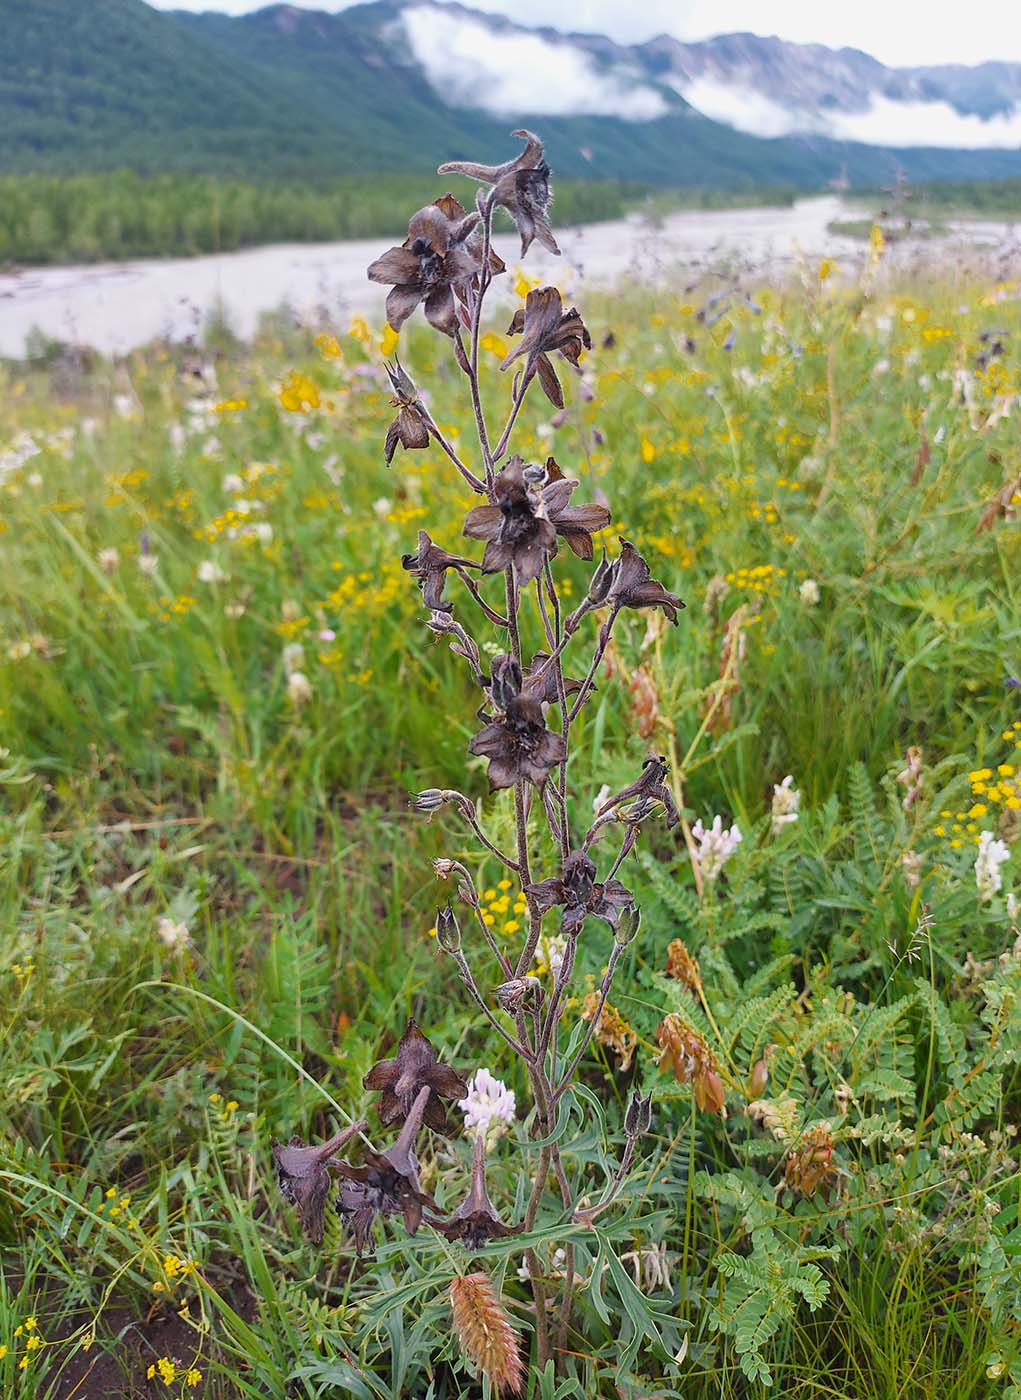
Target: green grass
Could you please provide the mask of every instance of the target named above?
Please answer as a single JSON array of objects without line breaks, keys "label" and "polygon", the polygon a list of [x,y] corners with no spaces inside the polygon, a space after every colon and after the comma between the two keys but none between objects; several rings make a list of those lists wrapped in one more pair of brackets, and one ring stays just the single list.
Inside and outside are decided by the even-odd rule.
[{"label": "green grass", "polygon": [[[1021,703],[1004,682],[1021,671],[1021,537],[1016,510],[977,531],[984,505],[1020,474],[1014,415],[992,415],[1020,390],[1018,286],[843,287],[812,273],[705,328],[696,315],[711,285],[681,301],[640,289],[582,307],[598,348],[585,362],[595,400],[568,383],[570,419],[552,431],[537,400],[524,411],[520,449],[536,460],[549,452],[615,509],[607,544],[626,532],[688,605],[675,632],[633,613],[577,733],[570,799],[579,820],[601,783],[626,784],[650,746],[673,757],[690,820],[726,813],[745,835],[717,888],[699,901],[683,842],[652,830],[631,876],[645,919],[611,999],[638,1036],[636,1065],[656,1107],[627,1197],[590,1232],[563,1224],[550,1199],[537,1222],[544,1266],[572,1229],[582,1276],[556,1395],[912,1399],[1021,1395],[1018,1151],[1021,965],[1003,894],[1020,884],[1012,853],[1001,894],[980,902],[972,864],[982,828],[1018,840],[1010,774],[967,775],[1019,762]],[[466,751],[479,696],[421,621],[420,597],[399,563],[421,528],[458,550],[466,498],[435,451],[381,459],[389,412],[376,329],[323,326],[335,344],[280,321],[247,346],[220,337],[200,354],[155,346],[116,365],[64,355],[0,370],[0,450],[40,448],[2,476],[0,1076],[0,1384],[8,1396],[458,1396],[478,1393],[451,1343],[445,1289],[457,1260],[425,1229],[411,1242],[396,1231],[359,1265],[331,1219],[322,1255],[305,1244],[271,1177],[270,1137],[318,1136],[369,1104],[360,1079],[412,1013],[454,1064],[484,1064],[528,1099],[515,1064],[459,995],[427,932],[436,912],[435,855],[461,856],[492,886],[499,875],[443,817],[424,825],[407,813],[406,791],[450,784],[485,800],[486,821],[506,831],[512,816]],[[585,1099],[566,1130],[568,1168],[596,1194],[612,1165],[631,1077],[602,1044],[584,1062]],[[727,1119],[696,1112],[689,1089],[657,1068],[656,1027],[672,1011],[711,1041],[727,1081]],[[466,452],[469,427],[444,345],[415,326],[399,351]],[[489,1188],[505,1217],[517,1217],[532,1143],[498,1149]],[[517,1241],[484,1252],[528,1345],[531,1331]],[[463,1187],[464,1144],[424,1152],[425,1179],[450,1204]],[[797,1192],[802,1153],[817,1129],[832,1144],[832,1168],[818,1191]],[[747,1113],[746,1076],[769,1044],[772,1129]],[[700,959],[704,1002],[662,971],[676,938]],[[788,772],[802,795],[799,822],[772,833],[769,796]],[[658,723],[645,739],[629,682],[639,666],[658,699]],[[922,747],[926,783],[907,811],[898,779],[909,745]],[[630,1254],[664,1248],[670,1273],[629,1289]],[[744,605],[742,662],[719,686],[724,629]],[[312,697],[290,701],[282,650],[299,642]],[[580,978],[599,978],[608,943],[600,931],[582,941]],[[1009,327],[1006,354],[978,371],[981,331]],[[497,333],[484,353],[487,391],[506,394]],[[310,405],[289,413],[277,391],[293,372]],[[189,941],[174,949],[158,935],[161,917],[187,926]],[[145,1373],[164,1356],[177,1366],[172,1385]],[[904,879],[904,851],[921,856],[921,885]],[[577,600],[587,572],[574,560],[566,569]],[[925,909],[933,923],[907,957]],[[533,1373],[530,1394],[555,1394]]]}]

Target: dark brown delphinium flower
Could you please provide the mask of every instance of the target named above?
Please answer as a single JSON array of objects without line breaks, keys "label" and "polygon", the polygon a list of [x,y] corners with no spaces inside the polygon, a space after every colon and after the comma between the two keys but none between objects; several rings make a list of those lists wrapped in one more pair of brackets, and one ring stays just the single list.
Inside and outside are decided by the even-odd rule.
[{"label": "dark brown delphinium flower", "polygon": [[526,254],[533,240],[537,239],[550,252],[559,255],[560,251],[550,226],[548,216],[552,198],[549,182],[550,168],[544,157],[544,145],[539,137],[525,129],[518,129],[511,134],[527,143],[524,151],[515,159],[496,166],[467,162],[448,162],[438,167],[438,174],[457,173],[493,186],[492,196],[494,203],[507,209],[516,223],[521,239],[522,257]]},{"label": "dark brown delphinium flower", "polygon": [[[468,283],[482,270],[482,241],[476,230],[480,217],[477,212],[468,213],[452,195],[447,194],[414,214],[409,222],[407,237],[403,245],[390,249],[369,266],[369,280],[393,286],[386,300],[387,321],[397,331],[424,300],[426,317],[435,328],[450,336],[454,335],[457,325],[455,294],[464,301]],[[490,258],[490,271],[501,272],[505,265],[493,252]]]},{"label": "dark brown delphinium flower", "polygon": [[566,758],[566,746],[563,736],[546,729],[542,701],[523,692],[521,672],[513,658],[502,655],[494,660],[490,691],[493,702],[501,713],[474,736],[469,745],[469,752],[489,759],[489,778],[492,789],[506,788],[525,778],[540,790],[544,785],[550,770]]},{"label": "dark brown delphinium flower", "polygon": [[466,517],[463,532],[467,537],[487,541],[482,566],[485,573],[498,572],[513,564],[519,586],[529,584],[541,573],[546,560],[556,553],[556,527],[546,516],[539,485],[543,478],[542,468],[529,467],[516,455],[495,478],[493,486],[496,504],[476,506]]},{"label": "dark brown delphinium flower", "polygon": [[488,1196],[485,1177],[485,1134],[479,1131],[474,1142],[471,1182],[467,1197],[446,1221],[427,1216],[425,1221],[451,1240],[460,1240],[468,1251],[477,1252],[488,1240],[507,1238],[520,1234],[524,1227],[522,1223],[514,1227],[505,1226],[497,1214]]},{"label": "dark brown delphinium flower", "polygon": [[569,631],[575,630],[582,616],[593,609],[607,606],[611,608],[613,617],[623,608],[660,607],[675,626],[678,621],[677,612],[685,607],[684,602],[651,577],[649,566],[634,546],[621,536],[621,556],[609,563],[604,557],[592,577],[586,599],[565,623]]},{"label": "dark brown delphinium flower", "polygon": [[429,1090],[422,1113],[424,1123],[436,1132],[448,1132],[449,1128],[441,1099],[463,1099],[468,1093],[467,1083],[455,1070],[439,1061],[436,1050],[411,1018],[398,1045],[395,1057],[376,1063],[363,1078],[363,1086],[368,1089],[381,1092],[378,1108],[380,1120],[385,1125],[406,1119],[423,1087]]},{"label": "dark brown delphinium flower", "polygon": [[608,527],[611,517],[610,509],[602,504],[594,503],[572,506],[569,499],[580,482],[565,478],[554,457],[548,457],[546,464],[546,480],[541,493],[545,513],[559,535],[565,539],[572,552],[584,560],[591,561],[594,553],[592,534]]},{"label": "dark brown delphinium flower", "polygon": [[465,519],[464,535],[487,542],[482,565],[484,573],[501,571],[513,562],[519,586],[532,582],[541,572],[546,562],[557,554],[557,535],[563,537],[576,555],[590,561],[593,556],[592,533],[608,526],[611,514],[605,506],[594,503],[572,506],[569,499],[579,482],[565,478],[554,458],[548,458],[545,467],[527,463],[515,455],[493,481],[496,504],[476,506]]},{"label": "dark brown delphinium flower", "polygon": [[549,356],[555,351],[577,367],[582,349],[592,349],[591,337],[576,308],[564,312],[561,294],[554,286],[529,290],[524,308],[516,309],[507,334],[522,336],[522,340],[502,361],[500,368],[505,370],[522,355],[526,357],[525,374],[518,393],[522,395],[536,373],[548,399],[559,409],[565,408],[561,384]]},{"label": "dark brown delphinium flower", "polygon": [[661,802],[666,810],[668,827],[673,827],[680,820],[675,801],[666,781],[669,768],[665,756],[652,754],[644,761],[640,777],[621,791],[607,798],[602,804],[597,815],[601,816],[613,809],[619,808],[621,804],[633,801],[637,804],[652,802]]},{"label": "dark brown delphinium flower", "polygon": [[579,931],[587,915],[592,915],[616,930],[622,910],[634,905],[634,896],[622,883],[614,878],[603,883],[595,882],[596,866],[584,850],[574,850],[564,859],[562,876],[549,878],[526,887],[525,893],[532,897],[538,910],[543,914],[558,906],[564,907],[560,931],[569,936]]},{"label": "dark brown delphinium flower", "polygon": [[402,556],[402,567],[418,578],[425,606],[432,611],[451,612],[453,605],[442,597],[447,569],[480,568],[478,562],[459,556],[454,556],[433,543],[427,532],[419,531],[419,548],[416,554],[409,553]]},{"label": "dark brown delphinium flower", "polygon": [[322,1243],[324,1224],[324,1210],[331,1183],[328,1166],[340,1166],[335,1154],[355,1135],[365,1130],[367,1123],[362,1121],[342,1130],[326,1142],[318,1146],[307,1145],[298,1137],[293,1137],[287,1144],[271,1143],[280,1191],[286,1200],[297,1207],[305,1234],[314,1244]]},{"label": "dark brown delphinium flower", "polygon": [[353,1166],[344,1160],[335,1164],[342,1178],[338,1199],[338,1212],[352,1230],[359,1254],[369,1237],[373,1221],[377,1214],[383,1218],[401,1214],[409,1234],[415,1234],[420,1226],[424,1208],[436,1210],[436,1203],[421,1187],[414,1147],[422,1122],[424,1110],[432,1092],[430,1085],[423,1085],[416,1096],[397,1141],[383,1154],[367,1149],[362,1166]]},{"label": "dark brown delphinium flower", "polygon": [[388,430],[385,441],[385,457],[387,465],[391,464],[398,444],[407,449],[418,449],[427,448],[429,441],[428,421],[415,385],[396,359],[393,365],[386,363],[385,367],[393,389],[392,406],[398,408],[398,415]]}]

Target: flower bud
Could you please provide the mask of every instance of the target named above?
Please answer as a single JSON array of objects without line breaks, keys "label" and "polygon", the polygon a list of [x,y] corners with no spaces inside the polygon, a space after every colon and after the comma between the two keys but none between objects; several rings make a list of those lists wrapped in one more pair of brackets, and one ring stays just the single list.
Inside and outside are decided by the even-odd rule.
[{"label": "flower bud", "polygon": [[637,905],[633,903],[628,905],[621,911],[614,933],[615,941],[620,947],[624,947],[631,943],[638,934],[641,923],[641,912]]},{"label": "flower bud", "polygon": [[750,1099],[757,1099],[761,1097],[767,1085],[769,1076],[768,1057],[769,1049],[753,1066],[749,1076],[748,1085],[748,1094]]},{"label": "flower bud", "polygon": [[647,1133],[651,1124],[651,1095],[644,1097],[635,1090],[627,1108],[624,1127],[625,1133],[629,1138],[637,1138]]},{"label": "flower bud", "polygon": [[457,794],[449,790],[433,789],[426,789],[412,796],[409,804],[417,813],[430,816],[441,809],[456,798]]},{"label": "flower bud", "polygon": [[694,1077],[693,1084],[694,1096],[697,1107],[702,1111],[707,1111],[714,1114],[721,1114],[724,1106],[725,1092],[723,1083],[719,1075],[713,1070],[705,1070]]},{"label": "flower bud", "polygon": [[461,948],[461,933],[456,917],[451,908],[448,906],[437,913],[436,926],[436,936],[438,945],[448,954],[457,954]]}]

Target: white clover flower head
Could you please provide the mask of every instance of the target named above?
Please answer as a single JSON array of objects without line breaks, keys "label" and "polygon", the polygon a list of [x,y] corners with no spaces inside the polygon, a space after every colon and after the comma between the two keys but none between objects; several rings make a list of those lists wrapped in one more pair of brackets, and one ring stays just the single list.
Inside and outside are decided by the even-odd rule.
[{"label": "white clover flower head", "polygon": [[160,940],[172,951],[178,951],[186,947],[191,941],[187,925],[183,922],[165,916],[159,918],[157,926],[157,934]]},{"label": "white clover flower head", "polygon": [[200,582],[207,584],[217,584],[225,581],[227,576],[223,570],[214,560],[202,560],[198,567],[198,578]]},{"label": "white clover flower head", "polygon": [[820,600],[820,590],[817,581],[811,578],[807,578],[801,584],[799,588],[799,596],[802,603],[806,606],[816,606]]},{"label": "white clover flower head", "polygon": [[304,663],[304,648],[300,642],[292,642],[283,647],[282,662],[285,673],[289,675],[294,672],[299,671]]},{"label": "white clover flower head", "polygon": [[289,700],[296,708],[300,708],[312,698],[313,692],[311,684],[303,672],[295,670],[289,674],[287,680],[287,695]]},{"label": "white clover flower head", "polygon": [[716,815],[710,829],[705,829],[700,818],[692,828],[692,835],[697,843],[696,857],[703,877],[710,882],[715,880],[725,864],[742,840],[740,829],[736,823],[729,829],[724,830],[721,816]]},{"label": "white clover flower head", "polygon": [[977,856],[974,865],[975,877],[980,900],[989,901],[1002,889],[1003,882],[1000,866],[1010,858],[1010,850],[1004,841],[995,839],[991,831],[983,831],[980,836]]},{"label": "white clover flower head", "polygon": [[467,1096],[458,1102],[458,1107],[464,1112],[465,1132],[473,1138],[483,1134],[490,1141],[506,1132],[507,1125],[515,1121],[516,1100],[514,1092],[493,1076],[487,1068],[481,1068],[469,1079]]},{"label": "white clover flower head", "polygon": [[800,791],[793,787],[793,776],[788,774],[779,785],[774,785],[772,803],[772,830],[774,835],[779,833],[785,826],[798,821],[801,796]]},{"label": "white clover flower head", "polygon": [[100,567],[105,574],[111,575],[116,571],[119,565],[120,559],[119,551],[114,547],[108,547],[100,550],[97,556],[98,562]]}]

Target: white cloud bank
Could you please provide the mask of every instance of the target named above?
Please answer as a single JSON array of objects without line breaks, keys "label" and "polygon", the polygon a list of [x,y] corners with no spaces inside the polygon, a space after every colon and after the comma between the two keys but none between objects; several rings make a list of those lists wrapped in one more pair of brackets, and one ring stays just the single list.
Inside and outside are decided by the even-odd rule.
[{"label": "white cloud bank", "polygon": [[1007,148],[1021,146],[1021,106],[1008,115],[1000,115],[984,120],[974,115],[961,114],[945,101],[899,101],[881,96],[875,97],[863,112],[831,112],[824,116],[788,108],[764,96],[712,78],[703,77],[676,87],[691,105],[706,116],[753,135],[771,137],[800,133],[816,133],[842,140],[897,147],[927,146],[958,149]]},{"label": "white cloud bank", "polygon": [[622,70],[600,71],[589,54],[567,43],[553,43],[537,34],[517,33],[495,34],[484,24],[430,5],[405,11],[401,20],[415,57],[422,66],[431,85],[453,105],[480,107],[496,115],[517,117],[526,114],[559,116],[608,115],[635,121],[653,120],[665,114],[668,106],[659,92],[643,84],[638,76]]}]

